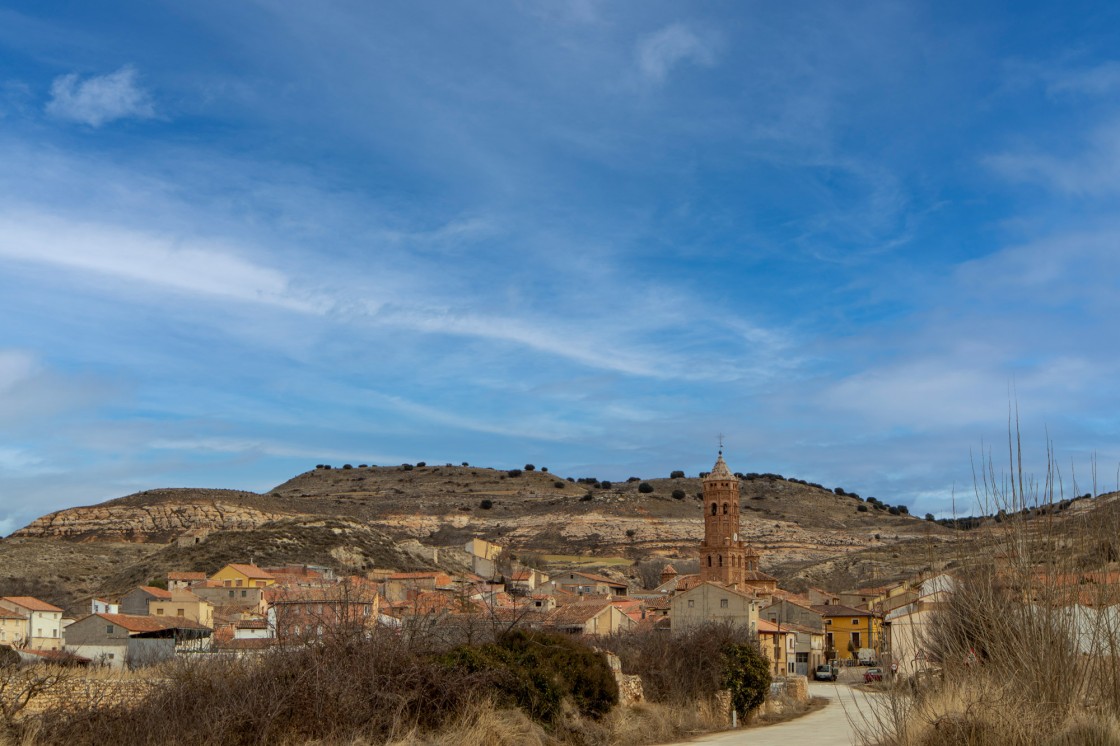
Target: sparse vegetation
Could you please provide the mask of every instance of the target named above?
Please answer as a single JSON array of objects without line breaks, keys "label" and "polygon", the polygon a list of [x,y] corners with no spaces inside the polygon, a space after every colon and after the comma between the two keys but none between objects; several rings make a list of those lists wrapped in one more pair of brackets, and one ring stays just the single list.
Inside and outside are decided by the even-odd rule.
[{"label": "sparse vegetation", "polygon": [[655,491],[654,487],[647,482],[643,482],[639,484],[638,490],[640,493],[647,494],[651,493]]},{"label": "sparse vegetation", "polygon": [[682,470],[675,470],[670,473],[670,479],[680,479],[685,478],[685,472]]},{"label": "sparse vegetation", "polygon": [[486,510],[490,510],[493,506],[493,501],[489,499],[482,499],[479,504],[480,509]]}]

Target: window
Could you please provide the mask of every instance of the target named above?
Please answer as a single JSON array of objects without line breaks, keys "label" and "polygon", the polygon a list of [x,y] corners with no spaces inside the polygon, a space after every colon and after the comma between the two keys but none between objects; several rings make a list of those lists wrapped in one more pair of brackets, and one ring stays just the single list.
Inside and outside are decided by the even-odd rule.
[{"label": "window", "polygon": [[832,619],[826,619],[825,622],[826,625],[832,625]]},{"label": "window", "polygon": [[852,623],[851,621],[852,626],[858,626],[860,622],[860,620],[858,619],[852,619]]},{"label": "window", "polygon": [[716,514],[717,516],[717,504],[713,502],[711,505],[711,515],[715,516]]},{"label": "window", "polygon": [[861,634],[858,632],[851,632],[851,640],[853,647],[858,648],[862,647],[861,642]]},{"label": "window", "polygon": [[237,587],[241,587],[243,585],[243,581],[241,579],[237,579],[236,581],[236,585]]},{"label": "window", "polygon": [[176,615],[179,617],[183,617],[185,616],[183,608],[178,608],[176,611]]},{"label": "window", "polygon": [[115,627],[112,625],[107,625],[106,628],[106,634],[112,635],[115,631]]},{"label": "window", "polygon": [[718,555],[718,563],[719,567],[723,567],[723,560],[722,555]]},{"label": "window", "polygon": [[689,608],[693,608],[695,604],[693,599],[689,599],[688,602],[688,606]]},{"label": "window", "polygon": [[156,615],[164,615],[164,609],[162,608],[157,608],[156,611]]},{"label": "window", "polygon": [[246,598],[247,596],[247,590],[242,590],[241,592],[241,596],[242,598]]},{"label": "window", "polygon": [[[235,591],[231,590],[228,592],[230,598],[234,598],[235,596]],[[227,584],[228,586],[228,581]]]},{"label": "window", "polygon": [[728,608],[728,598],[724,598],[720,600],[720,607],[723,608]]},{"label": "window", "polygon": [[723,506],[723,514],[726,515],[728,514],[729,507],[728,503],[724,503]]}]

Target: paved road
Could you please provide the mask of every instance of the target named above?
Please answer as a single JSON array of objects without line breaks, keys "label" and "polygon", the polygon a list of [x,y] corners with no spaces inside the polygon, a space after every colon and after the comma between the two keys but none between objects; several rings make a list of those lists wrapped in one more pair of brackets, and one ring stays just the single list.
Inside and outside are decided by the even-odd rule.
[{"label": "paved road", "polygon": [[861,721],[861,712],[867,712],[869,695],[862,691],[850,688],[847,684],[820,683],[810,682],[809,689],[812,696],[829,698],[829,704],[823,708],[806,716],[774,725],[706,735],[674,746],[693,746],[697,744],[717,744],[721,746],[790,746],[794,744],[805,744],[809,746],[851,746],[858,743],[855,737],[855,727],[852,720]]}]

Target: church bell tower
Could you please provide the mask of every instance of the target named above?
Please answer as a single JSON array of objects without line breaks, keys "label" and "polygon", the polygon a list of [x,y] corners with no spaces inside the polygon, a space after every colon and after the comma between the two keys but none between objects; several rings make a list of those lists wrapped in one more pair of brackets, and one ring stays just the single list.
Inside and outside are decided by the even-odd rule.
[{"label": "church bell tower", "polygon": [[748,569],[754,570],[757,557],[739,538],[740,506],[739,480],[728,468],[723,458],[721,449],[712,471],[702,479],[704,514],[704,539],[699,548],[701,581],[713,581],[729,585],[742,586]]}]

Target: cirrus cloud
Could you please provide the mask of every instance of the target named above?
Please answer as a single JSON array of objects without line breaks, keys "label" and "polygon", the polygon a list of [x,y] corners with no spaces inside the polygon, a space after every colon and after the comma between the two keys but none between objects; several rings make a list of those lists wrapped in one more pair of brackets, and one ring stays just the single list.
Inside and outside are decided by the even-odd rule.
[{"label": "cirrus cloud", "polygon": [[76,72],[61,76],[52,81],[51,98],[46,107],[46,112],[53,117],[83,123],[97,128],[111,121],[126,118],[148,119],[155,116],[155,110],[149,94],[138,85],[136,70],[129,65],[111,73],[82,80]]}]

